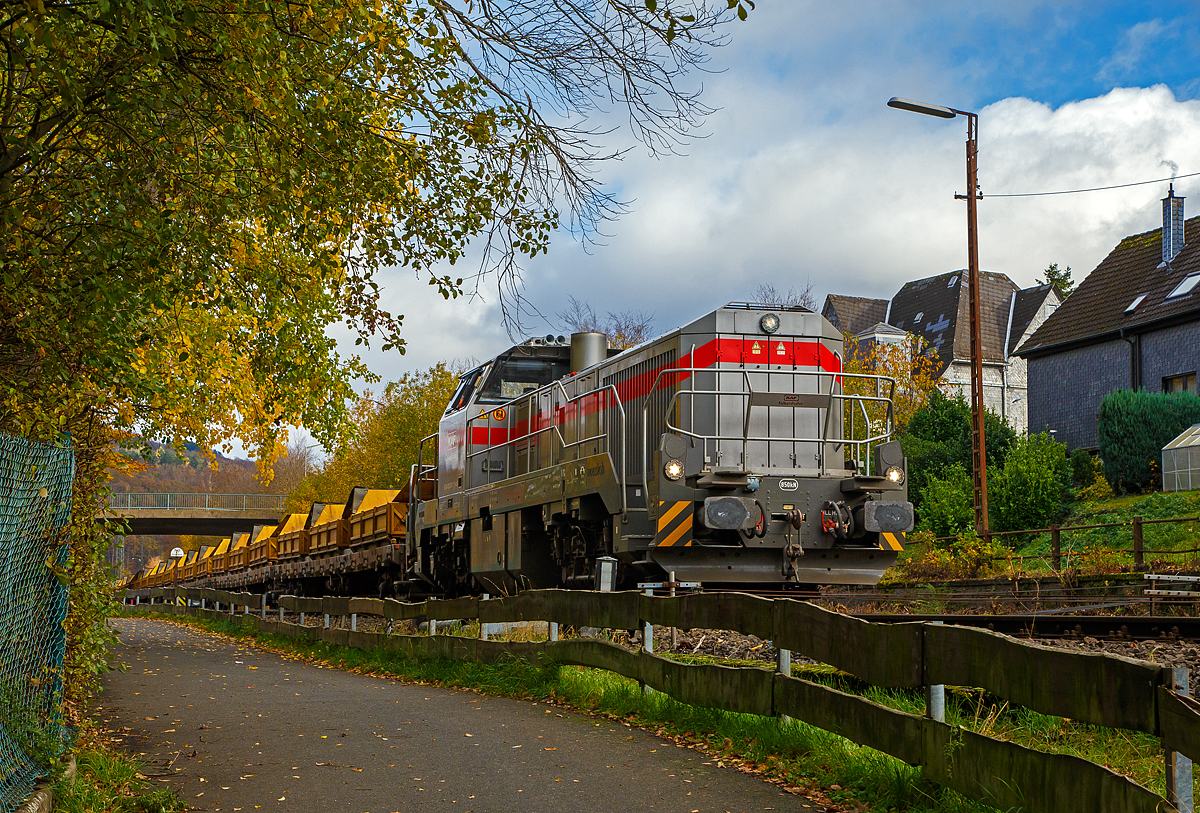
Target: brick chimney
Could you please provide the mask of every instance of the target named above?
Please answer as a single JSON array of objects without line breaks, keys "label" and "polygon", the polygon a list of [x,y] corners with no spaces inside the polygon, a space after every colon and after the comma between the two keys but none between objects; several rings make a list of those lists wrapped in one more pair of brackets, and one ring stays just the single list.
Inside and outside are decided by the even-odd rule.
[{"label": "brick chimney", "polygon": [[1184,244],[1184,210],[1183,206],[1184,198],[1175,196],[1172,183],[1169,189],[1168,196],[1162,199],[1163,209],[1162,244],[1162,264],[1170,263],[1180,251]]}]

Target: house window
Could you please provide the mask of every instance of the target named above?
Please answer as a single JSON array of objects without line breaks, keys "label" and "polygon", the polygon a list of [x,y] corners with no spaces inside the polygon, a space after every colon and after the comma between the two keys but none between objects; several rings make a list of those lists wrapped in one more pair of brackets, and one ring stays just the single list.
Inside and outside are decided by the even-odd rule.
[{"label": "house window", "polygon": [[1126,314],[1132,313],[1143,302],[1147,295],[1148,294],[1138,294],[1124,312]]},{"label": "house window", "polygon": [[1197,395],[1197,377],[1195,372],[1163,378],[1163,393],[1177,393],[1182,392],[1194,395]]}]

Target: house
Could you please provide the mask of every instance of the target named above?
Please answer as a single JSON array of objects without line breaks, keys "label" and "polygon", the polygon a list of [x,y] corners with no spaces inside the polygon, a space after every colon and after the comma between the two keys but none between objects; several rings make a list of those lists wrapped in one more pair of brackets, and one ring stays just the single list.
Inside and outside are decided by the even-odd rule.
[{"label": "house", "polygon": [[1200,217],[1184,223],[1183,198],[1175,195],[1172,186],[1163,201],[1163,227],[1124,238],[1017,352],[1029,361],[1029,426],[1035,430],[1050,429],[1071,448],[1098,448],[1096,415],[1103,396],[1120,388],[1143,388],[1151,391],[1196,393],[1196,374],[1200,366],[1200,242],[1185,243],[1185,234],[1200,230]]},{"label": "house", "polygon": [[[828,296],[822,313],[832,324],[860,343],[896,343],[909,333],[921,337],[937,354],[939,386],[948,393],[959,392],[969,398],[970,384],[970,361],[969,300],[965,271],[956,271],[906,283],[891,300],[858,298],[835,295]],[[980,279],[981,323],[985,405],[1023,432],[1026,427],[1026,361],[1013,354],[1063,301],[1058,291],[1048,284],[1021,289],[1004,274],[982,271]]]}]

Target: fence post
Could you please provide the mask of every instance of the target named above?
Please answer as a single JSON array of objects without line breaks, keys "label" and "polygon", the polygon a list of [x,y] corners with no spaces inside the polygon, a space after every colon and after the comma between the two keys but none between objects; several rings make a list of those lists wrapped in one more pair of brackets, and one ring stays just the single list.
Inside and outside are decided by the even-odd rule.
[{"label": "fence post", "polygon": [[[781,648],[777,648],[777,670],[779,674],[787,677],[791,677],[792,667],[792,654],[790,650]],[[788,722],[792,719],[787,715],[780,714],[779,719],[784,723]]]},{"label": "fence post", "polygon": [[300,626],[305,626],[306,620],[306,613],[302,612],[300,614]]},{"label": "fence post", "polygon": [[267,598],[266,593],[263,593],[261,601],[261,616],[262,620],[266,620],[267,608]]},{"label": "fence post", "polygon": [[1050,525],[1051,539],[1052,563],[1052,568],[1056,571],[1061,571],[1061,541],[1060,526],[1057,524]]},{"label": "fence post", "polygon": [[[643,620],[643,651],[651,655],[654,651],[653,624]],[[653,689],[644,683],[640,683],[644,694],[649,694],[653,692]],[[644,592],[646,596],[653,596],[653,588],[646,588]]]},{"label": "fence post", "polygon": [[[489,629],[487,624],[480,619],[480,629],[479,634],[480,640],[488,640]],[[490,597],[488,593],[484,593],[481,598],[482,601],[487,601]]]},{"label": "fence post", "polygon": [[[937,685],[926,685],[925,689],[926,709],[926,716],[938,722],[945,723],[945,685]],[[940,621],[932,621],[927,623],[940,626],[944,623]]]},{"label": "fence post", "polygon": [[284,621],[284,609],[281,602],[278,609],[279,611],[279,621],[282,622]]},{"label": "fence post", "polygon": [[[1166,750],[1165,755],[1166,798],[1179,813],[1194,813],[1192,760],[1176,751]],[[1189,669],[1185,667],[1166,668],[1166,676],[1169,683],[1168,688],[1180,696],[1189,697]]]},{"label": "fence post", "polygon": [[1142,517],[1136,516],[1132,519],[1133,527],[1133,545],[1135,566],[1142,566],[1144,563],[1143,540],[1143,532]]},{"label": "fence post", "polygon": [[327,612],[324,617],[324,623],[325,629],[329,629],[330,625],[330,617]]},{"label": "fence post", "polygon": [[350,628],[352,632],[357,632],[357,613],[352,613],[350,617],[351,622],[350,624]]},{"label": "fence post", "polygon": [[548,636],[550,642],[557,642],[559,639],[559,622],[548,622]]}]

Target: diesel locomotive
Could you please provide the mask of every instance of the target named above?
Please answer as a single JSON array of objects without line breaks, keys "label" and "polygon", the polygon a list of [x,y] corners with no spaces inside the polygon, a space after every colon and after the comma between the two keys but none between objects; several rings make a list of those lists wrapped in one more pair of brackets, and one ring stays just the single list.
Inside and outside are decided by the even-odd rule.
[{"label": "diesel locomotive", "polygon": [[846,373],[842,335],[825,318],[804,308],[732,303],[630,350],[611,350],[600,332],[527,340],[463,375],[435,434],[423,440],[408,485],[399,490],[355,489],[345,505],[313,505],[312,510],[198,556],[178,573],[142,574],[135,587],[183,581],[300,594],[377,592],[384,597],[447,596],[548,587],[594,587],[599,577],[618,590],[671,575],[710,589],[777,589],[824,584],[873,584],[893,562],[913,521],[903,450],[892,437],[894,381],[883,376]]}]

